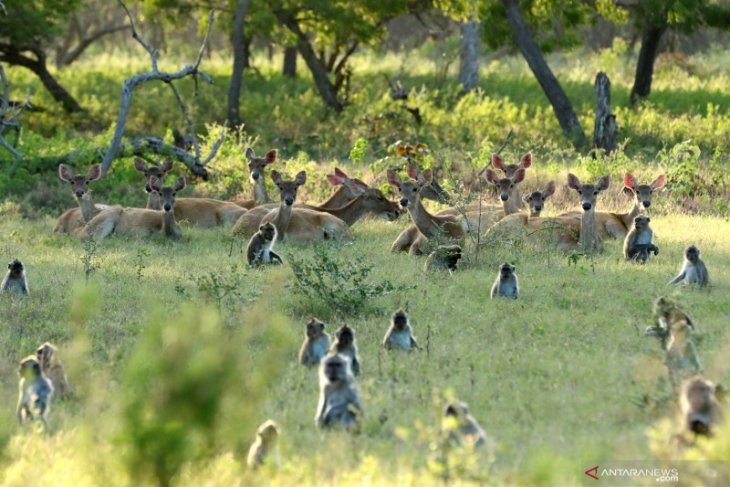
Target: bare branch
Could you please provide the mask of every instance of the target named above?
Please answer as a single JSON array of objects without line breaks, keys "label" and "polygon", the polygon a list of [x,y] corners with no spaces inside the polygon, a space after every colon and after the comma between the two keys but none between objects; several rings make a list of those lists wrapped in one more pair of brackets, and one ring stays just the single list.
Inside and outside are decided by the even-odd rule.
[{"label": "bare branch", "polygon": [[0,10],[6,15],[8,15],[6,8],[2,0],[0,0]]},{"label": "bare branch", "polygon": [[84,37],[79,36],[80,38],[79,44],[73,49],[65,54],[61,60],[57,62],[58,65],[63,66],[68,66],[81,56],[88,47],[102,37],[124,30],[130,29],[130,25],[108,25],[101,28]]},{"label": "bare branch", "polygon": [[[206,166],[215,156],[222,145],[225,139],[226,131],[226,126],[225,124],[218,137],[212,146],[209,154],[204,161],[200,162],[202,166]],[[243,127],[241,125],[241,130]]]},{"label": "bare branch", "polygon": [[121,5],[130,21],[130,25],[132,30],[132,35],[135,40],[140,43],[145,50],[150,54],[153,72],[158,72],[158,68],[157,61],[159,56],[159,52],[148,44],[141,36],[137,31],[133,16],[123,0],[118,0],[118,3]]},{"label": "bare branch", "polygon": [[[513,134],[513,128],[510,128],[509,132],[500,146],[495,152],[495,154],[499,155],[506,147],[510,141]],[[484,173],[489,167],[489,163],[482,168],[478,174],[481,177]]]},{"label": "bare branch", "polygon": [[194,124],[190,116],[186,106],[181,96],[179,91],[172,81],[167,83],[170,87],[174,94],[184,118],[185,118],[190,134],[192,138],[192,143],[195,153],[196,160],[200,160],[200,150],[199,143],[197,138]]},{"label": "bare branch", "polygon": [[25,109],[30,107],[30,93],[28,94],[24,103],[17,108],[13,107],[9,99],[10,87],[9,80],[1,63],[0,65],[0,83],[2,86],[2,95],[0,98],[0,145],[13,155],[16,160],[11,169],[11,173],[14,173],[20,159],[25,155],[6,140],[3,134],[7,127],[15,130],[18,134],[20,126],[18,119]]}]

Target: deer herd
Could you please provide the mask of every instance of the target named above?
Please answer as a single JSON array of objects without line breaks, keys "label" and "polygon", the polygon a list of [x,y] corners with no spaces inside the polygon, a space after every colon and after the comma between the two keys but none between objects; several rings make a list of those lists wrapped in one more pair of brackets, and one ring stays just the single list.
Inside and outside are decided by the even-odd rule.
[{"label": "deer herd", "polygon": [[[510,236],[563,251],[580,250],[586,252],[601,250],[605,239],[624,240],[624,259],[643,263],[658,252],[646,211],[650,208],[654,192],[666,185],[663,174],[649,184],[640,184],[630,173],[624,173],[623,192],[632,199],[632,208],[626,213],[597,211],[600,195],[610,187],[608,174],[593,183],[582,182],[572,173],[567,176],[567,191],[576,193],[579,209],[548,217],[542,215],[546,204],[556,193],[556,182],[551,181],[542,189],[521,197],[520,186],[533,162],[532,154],[525,154],[516,165],[507,165],[499,154],[492,155],[491,166],[481,170],[485,182],[495,187],[499,203],[474,202],[431,212],[424,204],[424,198],[446,203],[450,198],[434,179],[433,170],[406,165],[407,178],[389,168],[386,181],[397,193],[397,202],[390,201],[381,191],[337,169],[326,178],[336,189],[329,199],[317,205],[297,202],[298,191],[307,181],[307,172],[301,171],[291,180],[274,169],[268,174],[279,194],[279,203],[272,202],[266,183],[266,169],[278,160],[274,149],[259,158],[250,147],[245,154],[253,187],[252,198],[237,197],[229,201],[207,198],[177,197],[188,185],[182,176],[168,186],[164,180],[173,167],[171,159],[152,166],[137,158],[133,166],[144,175],[148,197],[146,209],[94,203],[89,186],[103,176],[100,165],[93,165],[81,176],[62,163],[57,170],[61,180],[69,184],[79,206],[61,214],[53,231],[83,238],[101,239],[114,235],[182,237],[181,221],[202,228],[228,227],[235,238],[250,238],[247,255],[249,265],[283,264],[282,258],[272,249],[277,240],[302,243],[353,239],[351,227],[368,214],[393,222],[407,211],[412,222],[395,239],[390,251],[427,256],[425,270],[457,271],[467,236],[484,231],[485,241]],[[695,324],[670,299],[662,297],[655,304],[656,325],[647,329],[646,335],[660,338],[685,423],[685,431],[709,436],[720,420],[723,389],[698,375],[702,370],[691,335]],[[360,359],[352,328],[342,325],[331,342],[324,323],[314,318],[306,325],[305,340],[298,358],[302,365],[319,367],[320,399],[316,415],[316,425],[357,431],[363,409],[354,376],[360,372]],[[68,388],[53,346],[45,343],[35,356],[26,357],[20,364],[19,419],[37,416],[45,424],[49,399],[61,376],[64,390]],[[443,416],[451,437],[475,447],[484,444],[485,434],[463,402],[450,403]],[[383,345],[386,350],[420,350],[406,312],[399,310],[393,314]],[[687,247],[681,271],[669,284],[684,282],[706,287],[709,275],[696,246]],[[249,466],[262,464],[279,434],[278,424],[269,420],[260,427],[249,455]],[[520,290],[514,264],[500,264],[490,297],[519,298]],[[0,293],[29,294],[23,263],[13,260],[0,289]],[[56,367],[54,378],[50,380],[50,367]]]}]

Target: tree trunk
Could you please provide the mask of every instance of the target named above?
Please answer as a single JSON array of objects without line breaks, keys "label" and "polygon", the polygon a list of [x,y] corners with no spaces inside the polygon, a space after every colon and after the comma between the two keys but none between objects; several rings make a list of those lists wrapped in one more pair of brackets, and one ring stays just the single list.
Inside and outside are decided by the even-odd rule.
[{"label": "tree trunk", "polygon": [[603,72],[599,72],[596,77],[595,84],[597,99],[596,114],[594,126],[594,131],[593,144],[594,148],[603,149],[608,154],[615,150],[616,117],[611,113],[610,96],[610,81],[607,75]]},{"label": "tree trunk", "polygon": [[242,122],[240,115],[240,95],[243,79],[243,72],[247,62],[244,28],[244,22],[250,2],[250,0],[238,0],[236,6],[234,18],[233,30],[231,36],[233,55],[233,62],[231,78],[228,95],[227,120],[232,127],[238,127]]},{"label": "tree trunk", "polygon": [[297,56],[297,48],[292,46],[293,47],[287,46],[284,51],[283,68],[282,72],[284,76],[292,78],[296,78]]},{"label": "tree trunk", "polygon": [[564,133],[572,142],[576,148],[585,147],[587,139],[573,108],[571,103],[543,57],[539,47],[532,37],[519,9],[518,0],[502,0],[507,16],[508,21],[521,51],[531,70],[540,84],[543,91],[552,105],[553,110]]},{"label": "tree trunk", "polygon": [[654,64],[659,50],[659,44],[662,36],[667,29],[666,22],[660,26],[647,25],[642,35],[642,43],[637,63],[634,84],[631,91],[630,98],[630,102],[633,106],[640,98],[645,98],[650,94],[652,81]]},{"label": "tree trunk", "polygon": [[57,102],[61,103],[64,109],[68,113],[74,113],[84,111],[75,99],[52,75],[47,68],[45,53],[39,50],[34,50],[33,53],[37,59],[33,59],[25,56],[16,51],[12,51],[0,52],[0,60],[10,64],[22,66],[33,72],[40,80],[46,89]]},{"label": "tree trunk", "polygon": [[302,56],[311,72],[316,86],[323,101],[337,113],[341,113],[344,107],[337,97],[337,91],[334,85],[330,80],[326,69],[323,63],[317,56],[307,36],[301,29],[296,19],[291,16],[287,11],[279,10],[275,12],[281,24],[283,25],[297,37],[297,49]]},{"label": "tree trunk", "polygon": [[461,33],[460,56],[459,82],[462,86],[462,94],[470,91],[477,87],[478,82],[479,60],[479,37],[480,23],[470,19],[466,22],[463,22],[460,27]]}]

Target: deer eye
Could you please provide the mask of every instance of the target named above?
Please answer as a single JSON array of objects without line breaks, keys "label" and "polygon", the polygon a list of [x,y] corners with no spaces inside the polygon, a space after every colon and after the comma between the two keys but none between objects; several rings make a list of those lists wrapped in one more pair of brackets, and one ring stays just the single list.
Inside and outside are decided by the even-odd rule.
[{"label": "deer eye", "polygon": [[578,189],[579,190],[576,190],[578,194],[582,194],[582,190]]},{"label": "deer eye", "polygon": [[513,188],[514,186],[513,182],[511,185],[510,183],[510,188]]},{"label": "deer eye", "polygon": [[413,188],[412,191],[412,192],[416,193],[414,192],[417,192],[417,188]]}]

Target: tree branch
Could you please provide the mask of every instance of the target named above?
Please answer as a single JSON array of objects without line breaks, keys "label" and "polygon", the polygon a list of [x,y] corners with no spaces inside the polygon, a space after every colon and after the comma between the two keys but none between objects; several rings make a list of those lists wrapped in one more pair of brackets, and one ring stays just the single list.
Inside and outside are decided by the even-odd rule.
[{"label": "tree branch", "polygon": [[79,44],[74,48],[65,54],[58,64],[61,66],[67,66],[71,64],[82,55],[85,50],[93,43],[104,36],[124,30],[129,29],[130,25],[108,25],[93,32],[86,37],[80,38]]}]

